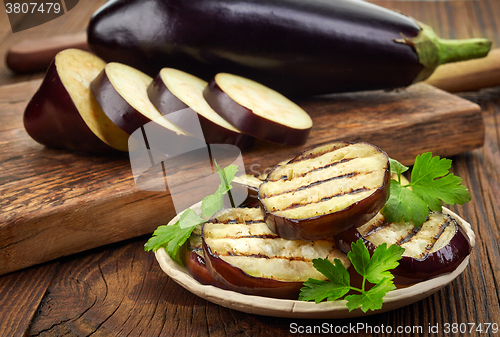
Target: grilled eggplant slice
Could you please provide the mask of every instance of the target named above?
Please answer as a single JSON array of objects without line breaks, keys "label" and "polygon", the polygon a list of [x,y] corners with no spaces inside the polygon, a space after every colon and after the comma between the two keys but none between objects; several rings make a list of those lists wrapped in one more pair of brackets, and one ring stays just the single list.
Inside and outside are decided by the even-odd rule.
[{"label": "grilled eggplant slice", "polygon": [[190,275],[196,280],[202,284],[206,285],[210,285],[225,289],[226,287],[222,283],[217,281],[209,272],[206,266],[204,255],[201,235],[202,229],[202,225],[198,225],[193,231],[186,244],[183,248],[183,252],[181,255],[181,259]]},{"label": "grilled eggplant slice", "polygon": [[377,214],[387,200],[390,175],[389,162],[387,154],[373,145],[365,143],[334,142],[304,152],[283,165],[279,165],[270,172],[265,181],[259,188],[259,199],[262,207],[266,214],[266,222],[271,230],[282,238],[294,240],[313,240],[333,237],[341,232],[364,224]]},{"label": "grilled eggplant slice", "polygon": [[370,252],[374,251],[377,246],[384,243],[388,245],[396,244],[406,249],[398,267],[392,273],[400,277],[394,281],[401,283],[414,283],[454,271],[471,251],[471,246],[468,236],[460,225],[449,215],[438,212],[431,212],[427,221],[419,229],[411,222],[389,223],[385,221],[384,216],[380,213],[367,223],[362,226],[340,234],[335,239],[338,246],[343,252],[348,253],[352,242],[362,238]]},{"label": "grilled eggplant slice", "polygon": [[324,276],[313,267],[312,258],[326,258],[333,262],[339,258],[348,269],[350,263],[346,255],[336,248],[333,239],[312,241],[288,240],[280,238],[269,229],[265,223],[263,214],[260,208],[236,208],[219,211],[209,222],[204,224],[202,232],[203,246],[207,267],[211,275],[218,281],[223,283],[229,289],[246,294],[279,298],[296,299],[304,282],[308,279],[312,278],[324,280]]},{"label": "grilled eggplant slice", "polygon": [[218,73],[210,82],[203,92],[204,97],[213,109],[233,126],[246,133],[260,139],[282,145],[301,145],[306,142],[313,124],[311,117],[299,106],[281,94],[261,84],[246,78],[226,73]]}]

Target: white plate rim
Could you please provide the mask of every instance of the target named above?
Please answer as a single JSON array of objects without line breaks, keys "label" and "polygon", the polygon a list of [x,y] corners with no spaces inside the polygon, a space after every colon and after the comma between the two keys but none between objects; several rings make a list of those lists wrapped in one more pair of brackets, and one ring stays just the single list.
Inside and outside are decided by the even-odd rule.
[{"label": "white plate rim", "polygon": [[[210,285],[202,285],[191,276],[184,267],[173,261],[164,249],[160,248],[155,253],[156,258],[162,270],[178,284],[192,293],[204,299],[227,308],[253,314],[278,317],[297,318],[333,319],[358,317],[381,313],[396,309],[419,301],[433,294],[450,283],[464,271],[470,261],[470,255],[466,257],[460,265],[451,273],[418,283],[412,286],[391,291],[384,297],[382,309],[365,313],[359,308],[349,312],[345,300],[316,303],[296,300],[288,300],[241,294],[233,291],[221,289]],[[469,238],[472,247],[475,247],[475,235],[469,223],[447,208],[443,207],[443,213],[450,215],[462,226]],[[181,215],[177,215],[170,221],[169,225],[175,223]],[[199,207],[200,203],[193,205],[192,209],[196,211]]]}]

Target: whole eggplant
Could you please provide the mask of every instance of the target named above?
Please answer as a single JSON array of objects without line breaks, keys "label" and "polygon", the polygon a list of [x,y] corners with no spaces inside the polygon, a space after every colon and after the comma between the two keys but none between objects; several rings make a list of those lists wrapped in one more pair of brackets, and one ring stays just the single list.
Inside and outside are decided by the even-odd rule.
[{"label": "whole eggplant", "polygon": [[162,67],[177,68],[209,81],[217,72],[227,72],[250,78],[289,96],[306,96],[338,92],[399,88],[427,78],[440,63],[486,56],[492,43],[483,39],[461,40],[444,40],[437,38],[431,29],[404,15],[364,1],[353,0],[115,0],[107,3],[92,16],[88,29],[88,42],[92,51],[105,60],[126,63],[154,77]]}]

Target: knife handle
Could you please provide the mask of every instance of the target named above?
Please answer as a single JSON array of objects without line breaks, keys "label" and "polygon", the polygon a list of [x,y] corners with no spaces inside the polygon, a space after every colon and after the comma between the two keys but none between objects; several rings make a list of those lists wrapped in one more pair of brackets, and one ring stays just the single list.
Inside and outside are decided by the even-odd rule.
[{"label": "knife handle", "polygon": [[54,58],[57,53],[65,49],[74,48],[85,50],[89,50],[87,43],[87,35],[85,31],[79,33],[67,35],[57,36],[42,39],[32,40],[24,40],[10,47],[6,55],[6,64],[13,71],[22,73],[40,71],[46,70]]},{"label": "knife handle", "polygon": [[500,49],[492,49],[486,57],[482,58],[441,65],[436,70],[425,82],[443,90],[450,92],[461,92],[478,90],[484,88],[496,86],[500,86]]}]

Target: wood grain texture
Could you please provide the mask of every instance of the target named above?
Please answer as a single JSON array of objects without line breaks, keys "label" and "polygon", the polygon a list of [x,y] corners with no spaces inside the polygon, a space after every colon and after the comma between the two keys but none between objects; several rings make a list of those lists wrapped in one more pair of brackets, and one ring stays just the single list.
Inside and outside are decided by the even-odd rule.
[{"label": "wood grain texture", "polygon": [[[39,81],[0,87],[0,109],[4,111],[5,121],[0,132],[0,140],[4,145],[0,150],[1,167],[0,176],[2,196],[0,222],[0,275],[74,253],[150,233],[158,226],[168,222],[175,214],[169,192],[144,192],[135,185],[127,155],[99,156],[45,148],[31,139],[23,129],[22,114],[37,85]],[[450,156],[480,147],[484,139],[484,129],[480,108],[475,104],[422,83],[403,90],[391,92],[382,91],[335,95],[300,102],[301,106],[313,117],[314,125],[307,143],[297,147],[286,147],[258,141],[255,148],[243,154],[246,171],[253,174],[260,174],[285,159],[293,157],[303,150],[331,141],[365,141],[377,145],[392,157],[410,165],[417,154],[430,151],[436,155]],[[188,178],[189,169],[182,168],[178,185],[194,180],[196,176]]]},{"label": "wood grain texture", "polygon": [[[459,324],[500,323],[499,287],[500,271],[500,206],[498,200],[500,192],[500,87],[459,95],[482,106],[485,125],[485,141],[483,147],[453,157],[453,172],[463,178],[472,195],[472,200],[468,205],[451,208],[473,225],[477,238],[476,247],[472,253],[470,265],[461,276],[441,291],[422,301],[388,313],[347,320],[295,320],[251,315],[223,308],[190,294],[162,273],[152,254],[143,252],[143,245],[147,238],[143,237],[63,258],[40,267],[34,267],[0,277],[0,335],[5,336],[172,336],[291,336],[291,324],[314,327],[324,324],[342,327],[361,323],[376,327],[422,327],[422,332],[416,330],[403,334],[382,332],[375,334],[364,331],[342,334],[346,336],[376,335],[381,336],[433,336],[444,335],[444,324]],[[390,8],[395,8],[430,24],[444,37],[490,37],[496,47],[500,47],[500,2],[495,0],[459,1],[373,1]],[[6,115],[3,108],[0,112],[0,130],[15,136],[21,132],[4,126],[4,119],[16,119],[15,109]],[[9,83],[27,78],[8,75],[0,69],[0,83]],[[450,333],[446,336],[497,336],[491,332]],[[23,168],[10,171],[22,176],[29,176],[34,172],[23,172]],[[440,333],[430,333],[428,328],[439,323]],[[0,48],[6,48],[5,37],[0,30]],[[81,0],[79,6],[91,6],[94,2]],[[44,33],[34,30],[26,32],[26,36]],[[11,91],[12,97],[22,96],[23,92]],[[54,273],[39,270],[46,267],[55,269]],[[44,149],[43,156],[48,160],[50,151]],[[0,12],[0,25],[5,22],[2,18],[4,14]],[[307,336],[325,336],[321,332]],[[254,169],[261,171],[266,168],[259,166]],[[259,150],[264,145],[258,144],[255,150]]]}]

